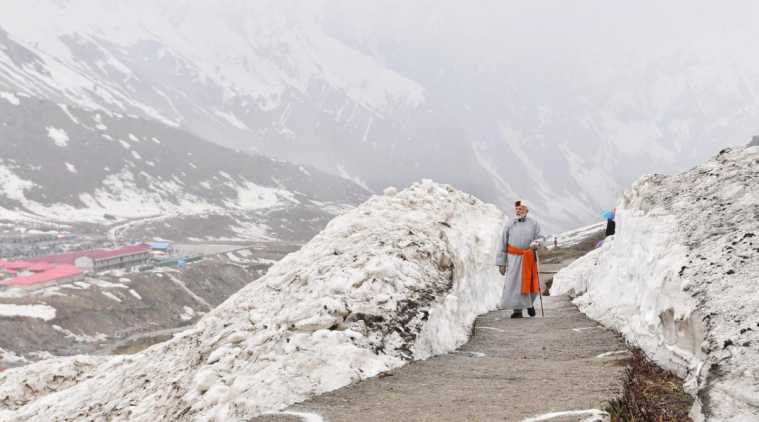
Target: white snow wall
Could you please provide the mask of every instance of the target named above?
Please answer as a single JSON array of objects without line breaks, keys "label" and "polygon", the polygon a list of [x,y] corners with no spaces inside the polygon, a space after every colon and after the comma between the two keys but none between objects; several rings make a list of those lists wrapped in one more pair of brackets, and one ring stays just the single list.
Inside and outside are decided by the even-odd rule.
[{"label": "white snow wall", "polygon": [[687,390],[697,398],[692,413],[693,418],[720,421],[759,421],[759,370],[755,363],[759,360],[759,289],[759,167],[759,147],[740,150],[725,150],[711,161],[681,174],[667,177],[658,175],[644,177],[631,187],[618,205],[616,235],[607,239],[602,247],[593,251],[558,273],[550,293],[575,295],[574,302],[590,317],[620,332],[632,343],[637,345],[659,364],[685,378]]},{"label": "white snow wall", "polygon": [[0,421],[42,420],[69,421],[78,420],[141,421],[170,420],[223,421],[245,420],[403,365],[408,361],[450,351],[464,343],[476,315],[495,308],[502,286],[494,264],[495,247],[503,221],[499,210],[453,188],[424,181],[398,193],[392,189],[334,220],[306,246],[274,265],[266,276],[247,286],[198,322],[192,329],[136,355],[106,360],[84,374],[80,371],[60,391],[52,392],[35,379],[40,394],[30,396],[23,386],[23,379],[48,373],[65,373],[59,361],[42,362],[0,374],[0,402],[7,405],[0,412]]}]

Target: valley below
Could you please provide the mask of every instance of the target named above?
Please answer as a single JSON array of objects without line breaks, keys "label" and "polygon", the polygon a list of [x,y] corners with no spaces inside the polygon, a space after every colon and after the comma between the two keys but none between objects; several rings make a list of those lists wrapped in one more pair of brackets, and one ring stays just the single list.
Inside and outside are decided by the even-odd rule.
[{"label": "valley below", "polygon": [[167,340],[173,334],[189,326],[247,284],[256,282],[273,263],[299,247],[299,243],[285,242],[263,242],[255,245],[213,244],[198,243],[176,245],[179,250],[192,253],[200,260],[186,264],[186,268],[162,267],[136,272],[114,271],[104,274],[92,274],[79,281],[31,289],[8,288],[0,290],[0,329],[4,334],[0,339],[0,368],[16,367],[55,356],[68,356],[78,354],[102,354],[135,353],[155,343]]}]

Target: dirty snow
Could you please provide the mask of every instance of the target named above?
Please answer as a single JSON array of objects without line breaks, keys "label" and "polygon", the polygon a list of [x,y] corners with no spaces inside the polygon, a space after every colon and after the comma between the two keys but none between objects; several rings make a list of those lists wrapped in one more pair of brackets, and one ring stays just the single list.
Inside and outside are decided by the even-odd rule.
[{"label": "dirty snow", "polygon": [[[69,387],[74,385],[87,377],[92,370],[100,363],[105,362],[105,357],[75,356],[35,363],[26,366],[21,370],[11,370],[0,372],[0,409],[17,409],[30,401]],[[4,422],[7,414],[0,410],[0,417]],[[113,363],[118,362],[118,358],[111,358]]]},{"label": "dirty snow", "polygon": [[[274,265],[264,277],[248,285],[202,319],[193,328],[143,352],[120,360],[109,360],[92,370],[89,378],[56,393],[43,396],[18,409],[0,413],[2,421],[49,420],[80,414],[83,419],[123,421],[144,421],[185,419],[239,421],[267,412],[277,411],[319,393],[329,391],[400,366],[411,360],[448,352],[465,343],[475,316],[495,308],[501,290],[499,279],[492,265],[502,214],[494,207],[448,187],[426,181],[392,196],[378,196],[333,221],[306,246]],[[24,369],[11,370],[15,380],[0,384],[0,388],[11,389],[24,379]],[[60,359],[42,365],[60,365]]]},{"label": "dirty snow", "polygon": [[759,419],[759,372],[755,363],[759,360],[759,292],[755,282],[759,264],[759,147],[740,150],[725,150],[712,160],[682,174],[668,177],[655,175],[642,178],[627,191],[618,206],[616,235],[607,239],[602,247],[590,253],[556,275],[550,294],[570,293],[576,296],[575,303],[592,318],[619,331],[661,365],[678,373],[686,379],[686,390],[697,398],[691,413],[694,420],[746,421]]},{"label": "dirty snow", "polygon": [[26,305],[4,304],[0,304],[0,318],[6,317],[24,317],[41,319],[47,321],[54,319],[56,315],[56,309],[48,305]]}]

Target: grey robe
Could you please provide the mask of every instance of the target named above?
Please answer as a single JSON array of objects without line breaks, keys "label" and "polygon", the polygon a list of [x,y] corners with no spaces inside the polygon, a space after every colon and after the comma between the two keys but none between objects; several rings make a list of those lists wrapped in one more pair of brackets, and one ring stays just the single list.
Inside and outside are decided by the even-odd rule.
[{"label": "grey robe", "polygon": [[[500,307],[506,309],[525,309],[533,306],[534,301],[538,295],[534,294],[521,295],[522,275],[522,256],[516,255],[508,255],[506,251],[509,244],[522,249],[528,248],[533,241],[544,238],[540,233],[540,225],[533,219],[527,217],[522,221],[514,219],[507,223],[503,230],[501,241],[496,252],[496,266],[508,265],[508,269],[505,278],[505,284],[500,303]],[[544,288],[541,277],[541,290]]]}]

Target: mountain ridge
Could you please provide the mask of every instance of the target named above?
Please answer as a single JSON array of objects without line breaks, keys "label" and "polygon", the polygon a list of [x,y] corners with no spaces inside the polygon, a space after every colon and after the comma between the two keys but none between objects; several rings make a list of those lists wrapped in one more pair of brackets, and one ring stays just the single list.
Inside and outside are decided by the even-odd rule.
[{"label": "mountain ridge", "polygon": [[[287,232],[287,239],[307,240],[338,211],[366,198],[369,193],[353,183],[310,167],[237,152],[201,139],[187,132],[147,119],[120,114],[89,111],[20,94],[3,92],[0,102],[0,158],[0,180],[4,181],[0,193],[0,218],[13,221],[52,221],[63,224],[84,223],[106,225],[138,219],[223,216],[230,220],[215,233],[211,224],[204,236],[188,233],[183,237],[235,237],[241,240],[276,238]],[[283,211],[294,218],[286,223],[278,222]],[[231,236],[230,227],[241,228],[236,236]]]}]

